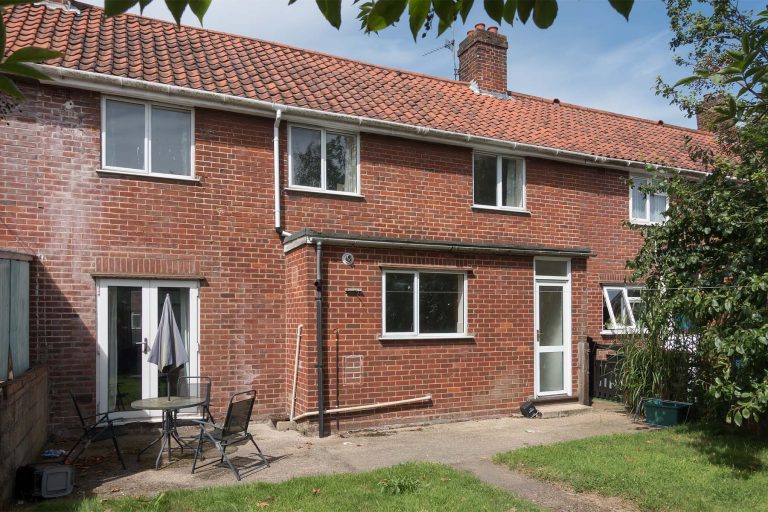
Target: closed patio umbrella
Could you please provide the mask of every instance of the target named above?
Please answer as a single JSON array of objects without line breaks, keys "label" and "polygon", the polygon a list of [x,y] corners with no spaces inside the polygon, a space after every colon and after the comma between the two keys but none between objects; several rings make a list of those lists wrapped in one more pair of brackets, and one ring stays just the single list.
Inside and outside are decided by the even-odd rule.
[{"label": "closed patio umbrella", "polygon": [[[165,374],[167,381],[169,372],[173,369],[181,366],[190,360],[182,337],[176,322],[171,303],[170,295],[166,294],[159,324],[156,336],[148,358],[149,362],[157,365],[160,372]],[[167,382],[167,394],[170,398],[170,382]]]}]

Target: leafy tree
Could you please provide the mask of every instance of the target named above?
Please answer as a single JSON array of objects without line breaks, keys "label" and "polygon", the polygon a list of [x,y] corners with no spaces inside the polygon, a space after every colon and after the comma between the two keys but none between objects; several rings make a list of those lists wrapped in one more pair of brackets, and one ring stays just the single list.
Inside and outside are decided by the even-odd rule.
[{"label": "leafy tree", "polygon": [[709,174],[694,179],[672,172],[657,173],[656,182],[646,190],[667,192],[671,199],[665,224],[632,228],[644,232],[645,242],[630,267],[647,288],[644,299],[647,304],[642,340],[629,341],[623,351],[628,364],[621,371],[621,382],[633,406],[641,395],[694,400],[705,415],[741,425],[746,420],[756,421],[768,411],[768,124],[765,85],[768,80],[768,10],[755,14],[738,10],[736,4],[725,0],[708,0],[693,4],[691,0],[669,0],[674,48],[688,48],[694,75],[663,91],[680,104],[694,110],[703,93],[715,91],[725,100],[717,108],[717,135],[723,147],[718,156],[691,146],[691,156],[705,165]]},{"label": "leafy tree", "polygon": [[[465,22],[474,5],[474,0],[353,0],[358,6],[358,17],[365,32],[377,32],[397,23],[407,10],[407,16],[414,40],[423,28],[425,35],[431,28],[436,17],[438,22],[438,36],[452,26],[459,17]],[[530,19],[540,28],[548,28],[555,20],[558,10],[557,0],[484,0],[483,6],[487,15],[498,23],[505,22],[512,25],[515,19],[524,24]],[[37,48],[24,48],[17,51],[19,55],[11,60],[12,56],[0,61],[0,92],[18,99],[24,98],[7,74],[36,79],[48,79],[44,74],[25,64],[31,62],[39,62],[56,57],[59,53]],[[201,23],[213,0],[165,0],[165,4],[178,24],[188,8],[197,16]],[[342,0],[315,0],[319,10],[329,23],[336,28],[340,28]],[[143,10],[154,0],[105,0],[105,11],[108,16],[122,14],[137,5]],[[0,0],[0,60],[4,57],[5,32],[2,11],[9,6],[33,3],[38,0]],[[609,4],[628,20],[634,0],[608,0]],[[298,0],[288,0],[289,6]]]}]

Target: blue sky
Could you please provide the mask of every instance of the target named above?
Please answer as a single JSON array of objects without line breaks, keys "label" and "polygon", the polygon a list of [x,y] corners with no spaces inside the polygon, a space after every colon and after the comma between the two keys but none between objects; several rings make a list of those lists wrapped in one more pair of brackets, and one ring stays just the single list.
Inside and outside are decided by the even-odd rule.
[{"label": "blue sky", "polygon": [[[668,45],[671,35],[662,0],[636,0],[629,22],[610,8],[607,0],[559,0],[560,10],[555,24],[547,30],[537,29],[531,21],[527,25],[503,26],[499,30],[509,38],[508,69],[508,87],[512,90],[591,107],[692,127],[696,124],[654,92],[655,79],[659,75],[672,82],[686,75],[685,71],[674,66]],[[318,11],[314,0],[299,0],[291,7],[286,0],[214,0],[205,20],[205,27],[288,44],[383,65],[449,78],[453,77],[452,53],[444,49],[424,56],[426,52],[439,47],[452,36],[450,30],[438,39],[433,32],[414,43],[406,22],[377,34],[367,35],[360,31],[351,0],[345,2],[341,30],[332,28]],[[476,1],[466,27],[458,23],[454,30],[457,45],[476,22],[494,23],[486,17],[481,1]],[[157,0],[144,12],[147,16],[170,19],[163,1]],[[741,0],[741,7],[759,8],[759,1]],[[198,26],[197,19],[187,13],[183,23]],[[103,0],[90,0],[100,6]]]}]

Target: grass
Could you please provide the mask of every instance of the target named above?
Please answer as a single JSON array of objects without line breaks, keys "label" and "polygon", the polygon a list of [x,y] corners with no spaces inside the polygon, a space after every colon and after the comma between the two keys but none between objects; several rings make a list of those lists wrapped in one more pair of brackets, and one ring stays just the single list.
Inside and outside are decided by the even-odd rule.
[{"label": "grass", "polygon": [[645,510],[662,511],[726,511],[768,511],[768,441],[693,427],[677,427],[635,434],[618,434],[556,444],[526,448],[497,455],[495,461],[543,480],[562,482],[581,492],[596,492],[603,495],[618,496],[635,503]]},{"label": "grass", "polygon": [[443,465],[423,463],[408,463],[389,468],[363,473],[304,477],[277,484],[261,483],[203,489],[166,492],[154,498],[122,498],[110,499],[90,498],[82,501],[62,500],[42,502],[26,510],[68,512],[133,512],[137,511],[168,512],[210,511],[215,512],[296,511],[421,511],[429,510],[448,511],[539,511],[536,505],[484,484],[469,474]]}]

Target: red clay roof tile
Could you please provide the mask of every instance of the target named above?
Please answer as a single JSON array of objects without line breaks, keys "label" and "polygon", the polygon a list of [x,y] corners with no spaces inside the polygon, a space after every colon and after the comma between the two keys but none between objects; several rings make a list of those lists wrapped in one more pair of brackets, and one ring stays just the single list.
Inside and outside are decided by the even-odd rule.
[{"label": "red clay roof tile", "polygon": [[357,116],[595,155],[693,169],[701,167],[689,159],[686,143],[713,148],[716,142],[709,133],[563,103],[555,104],[551,100],[515,93],[504,99],[474,93],[466,83],[383,67],[265,41],[163,22],[131,15],[105,18],[101,9],[76,2],[79,13],[37,5],[16,6],[5,11],[8,53],[32,44],[58,49],[65,55],[48,63],[61,67],[136,79]]}]

